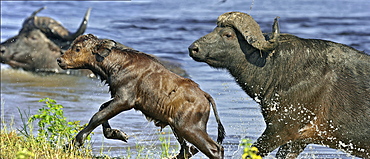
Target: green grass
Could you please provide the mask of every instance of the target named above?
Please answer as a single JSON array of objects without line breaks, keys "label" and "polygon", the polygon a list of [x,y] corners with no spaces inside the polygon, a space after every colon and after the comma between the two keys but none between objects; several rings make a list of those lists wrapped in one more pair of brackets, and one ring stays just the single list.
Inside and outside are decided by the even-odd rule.
[{"label": "green grass", "polygon": [[31,135],[29,136],[25,136],[15,130],[10,128],[3,122],[2,128],[0,132],[0,150],[1,148],[0,158],[5,159],[17,159],[46,158],[61,159],[74,158],[78,159],[87,158],[92,158],[92,154],[91,149],[85,148],[76,149],[70,150],[66,150],[59,146],[66,144],[58,138],[56,138],[55,142],[51,142],[46,140],[41,140],[36,136]]},{"label": "green grass", "polygon": [[[6,123],[2,118],[2,125],[0,133],[0,147],[1,151],[0,158],[5,159],[15,159],[42,158],[64,159],[69,158],[92,158],[91,148],[88,148],[90,144],[86,144],[87,146],[76,149],[66,149],[65,146],[83,126],[79,124],[79,121],[68,122],[63,113],[63,106],[58,104],[54,100],[47,98],[38,101],[44,103],[43,107],[39,109],[38,114],[33,115],[28,118],[25,117],[26,114],[18,109],[23,123],[21,128],[16,130],[11,127],[12,123]],[[37,134],[34,134],[34,128],[33,126],[36,122],[38,126]]]},{"label": "green grass", "polygon": [[[80,121],[68,121],[64,115],[63,110],[63,106],[58,104],[55,100],[47,98],[39,100],[39,102],[44,103],[42,108],[40,108],[37,114],[31,115],[25,113],[19,110],[22,122],[22,126],[16,130],[12,127],[12,122],[7,123],[2,119],[0,135],[0,158],[3,159],[66,159],[75,158],[73,159],[96,158],[102,159],[119,158],[129,159],[132,158],[141,159],[158,158],[154,156],[159,156],[162,158],[170,156],[175,154],[175,152],[170,146],[170,133],[159,132],[158,136],[161,143],[161,148],[160,152],[150,152],[146,151],[144,146],[137,143],[135,153],[129,147],[126,151],[127,156],[111,157],[108,155],[103,153],[104,145],[101,146],[102,148],[99,155],[94,155],[92,151],[90,137],[88,137],[83,147],[79,148],[66,149],[65,145],[74,138],[74,136],[86,125],[80,125]],[[33,125],[37,125],[38,129],[35,131]]]}]

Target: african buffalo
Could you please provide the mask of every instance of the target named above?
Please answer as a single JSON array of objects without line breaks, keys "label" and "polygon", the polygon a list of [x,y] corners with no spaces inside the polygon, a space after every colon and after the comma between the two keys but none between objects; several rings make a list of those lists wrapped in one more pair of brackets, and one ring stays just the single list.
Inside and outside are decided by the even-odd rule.
[{"label": "african buffalo", "polygon": [[[111,128],[108,122],[109,119],[124,111],[132,109],[140,110],[148,119],[155,122],[155,125],[163,128],[169,124],[181,145],[180,153],[175,158],[188,158],[198,152],[197,148],[211,159],[223,158],[223,147],[220,145],[225,137],[224,129],[219,118],[213,98],[207,93],[201,90],[197,84],[191,80],[180,76],[166,69],[158,60],[147,54],[134,50],[121,48],[114,40],[100,39],[91,34],[79,36],[72,44],[70,48],[57,60],[61,68],[66,69],[89,69],[96,74],[100,76],[102,81],[105,80],[109,87],[112,99],[102,105],[99,111],[91,119],[88,125],[81,131],[77,135],[72,144],[78,146],[82,145],[85,139],[97,126],[102,125],[104,134],[106,138],[115,139],[126,141],[127,137],[125,133],[119,130]],[[207,124],[210,112],[210,105],[211,105],[218,124],[218,144],[210,138],[206,131]],[[191,142],[194,146],[188,146],[186,141]]]},{"label": "african buffalo", "polygon": [[277,156],[279,158],[295,158],[302,152],[307,145],[311,143],[325,145],[332,148],[339,149],[356,156],[364,158],[370,158],[370,56],[351,47],[341,44],[329,41],[314,39],[304,39],[288,34],[280,34],[277,19],[275,19],[272,33],[266,34],[262,33],[259,26],[250,15],[239,12],[227,12],[218,17],[217,26],[214,31],[204,36],[189,46],[189,54],[194,60],[206,63],[212,67],[227,69],[242,89],[261,106],[262,113],[266,124],[266,129],[253,145],[259,149],[259,153],[264,156],[280,146]]},{"label": "african buffalo", "polygon": [[[90,15],[91,8],[88,9],[79,28],[75,33],[71,33],[60,24],[60,23],[53,19],[48,17],[40,17],[35,15],[46,7],[43,7],[33,13],[25,20],[19,33],[19,34],[7,40],[0,45],[0,62],[7,64],[13,68],[20,68],[27,71],[49,73],[61,73],[83,75],[92,77],[96,76],[91,71],[85,70],[64,70],[59,67],[56,61],[57,58],[61,56],[70,45],[75,38],[80,35],[83,34],[86,29],[88,20]],[[187,73],[180,67],[178,63],[164,60],[156,57],[170,70],[182,76],[187,76]],[[118,44],[123,48],[131,48],[122,44]]]},{"label": "african buffalo", "polygon": [[91,9],[88,9],[79,28],[75,33],[71,33],[58,22],[51,18],[47,17],[40,17],[35,15],[46,7],[44,7],[32,13],[32,15],[25,20],[19,33],[19,34],[7,40],[0,45],[0,62],[10,65],[13,68],[21,68],[27,71],[38,72],[68,73],[72,72],[70,71],[63,70],[56,64],[56,58],[60,57],[64,51],[76,37],[84,33],[86,28]]}]

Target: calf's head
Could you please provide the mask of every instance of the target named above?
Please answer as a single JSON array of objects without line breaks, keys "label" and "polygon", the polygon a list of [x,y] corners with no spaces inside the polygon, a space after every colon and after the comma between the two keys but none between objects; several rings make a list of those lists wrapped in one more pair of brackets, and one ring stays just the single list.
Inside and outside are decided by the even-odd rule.
[{"label": "calf's head", "polygon": [[69,49],[59,58],[57,60],[60,67],[64,69],[79,69],[88,68],[88,66],[93,66],[97,63],[103,61],[105,57],[107,57],[111,51],[112,48],[116,46],[116,42],[112,40],[103,39],[99,39],[95,36],[91,34],[87,34],[89,35],[82,35],[76,38]]},{"label": "calf's head", "polygon": [[246,58],[251,63],[257,66],[261,67],[265,65],[266,59],[269,53],[275,49],[278,43],[279,31],[277,20],[276,17],[273,27],[273,31],[271,35],[264,35],[261,31],[259,26],[255,20],[250,15],[239,12],[227,12],[218,17],[217,26],[213,31],[199,39],[189,46],[189,55],[195,60],[201,62],[205,62],[213,67],[220,68],[224,68],[231,63],[235,62],[234,59]]}]

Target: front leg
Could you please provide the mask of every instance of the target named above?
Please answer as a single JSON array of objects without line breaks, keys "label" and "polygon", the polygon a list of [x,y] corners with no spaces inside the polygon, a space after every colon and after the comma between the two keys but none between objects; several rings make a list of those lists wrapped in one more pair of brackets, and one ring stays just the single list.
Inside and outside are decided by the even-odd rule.
[{"label": "front leg", "polygon": [[308,144],[307,143],[303,143],[298,141],[293,141],[295,142],[290,142],[284,145],[280,146],[278,151],[276,155],[276,158],[279,159],[286,159],[297,158],[299,154],[303,151]]},{"label": "front leg", "polygon": [[[128,136],[127,134],[120,130],[116,129],[112,129],[107,119],[102,125],[103,131],[104,136],[108,139],[115,139],[120,140],[126,142],[127,142]],[[113,100],[111,100],[101,105],[101,107],[99,108],[99,112],[100,111],[107,107]]]},{"label": "front leg", "polygon": [[[90,120],[87,126],[82,130],[78,133],[73,143],[76,146],[82,146],[84,141],[89,134],[98,126],[102,124],[107,122],[107,121],[121,112],[124,111],[134,108],[131,106],[126,102],[122,102],[122,101],[114,99],[110,101],[106,103],[108,105],[103,106],[102,105],[103,109],[96,113]],[[106,125],[102,125],[107,128]]]},{"label": "front leg", "polygon": [[259,154],[257,154],[262,156],[262,157],[266,156],[271,152],[280,146],[285,144],[294,139],[295,134],[285,132],[285,130],[289,130],[283,126],[286,126],[282,124],[272,124],[272,126],[270,126],[268,125],[263,133],[252,146],[258,148]]}]

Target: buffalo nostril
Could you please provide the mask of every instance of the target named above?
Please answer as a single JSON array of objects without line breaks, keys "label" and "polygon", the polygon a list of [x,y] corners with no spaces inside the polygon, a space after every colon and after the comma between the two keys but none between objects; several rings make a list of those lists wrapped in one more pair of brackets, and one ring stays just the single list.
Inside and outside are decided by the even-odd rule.
[{"label": "buffalo nostril", "polygon": [[191,44],[188,49],[191,54],[194,54],[199,52],[199,48],[200,47],[196,46],[196,44]]},{"label": "buffalo nostril", "polygon": [[5,47],[1,47],[0,52],[1,54],[5,54],[6,50]]},{"label": "buffalo nostril", "polygon": [[61,58],[57,58],[57,63],[62,63],[62,62]]}]

